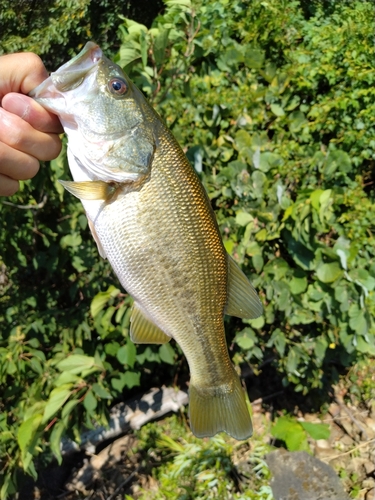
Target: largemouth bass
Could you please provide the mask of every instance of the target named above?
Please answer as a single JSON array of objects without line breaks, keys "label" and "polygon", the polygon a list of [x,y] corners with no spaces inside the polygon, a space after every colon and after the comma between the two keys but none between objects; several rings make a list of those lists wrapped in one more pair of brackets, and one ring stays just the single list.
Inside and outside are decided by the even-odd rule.
[{"label": "largemouth bass", "polygon": [[77,56],[62,66],[30,94],[44,107],[59,116],[68,138],[68,160],[74,182],[62,181],[65,188],[82,201],[92,233],[101,256],[108,259],[121,284],[134,299],[130,328],[131,339],[136,343],[166,343],[173,337],[181,347],[188,361],[191,377],[189,388],[189,413],[191,429],[197,437],[211,436],[223,430],[238,440],[252,436],[252,424],[240,380],[230,360],[225,340],[224,313],[243,318],[255,318],[262,314],[262,305],[253,287],[232,258],[225,251],[213,211],[206,193],[198,177],[173,136],[159,116],[119,66],[107,59],[96,44],[89,42]]}]

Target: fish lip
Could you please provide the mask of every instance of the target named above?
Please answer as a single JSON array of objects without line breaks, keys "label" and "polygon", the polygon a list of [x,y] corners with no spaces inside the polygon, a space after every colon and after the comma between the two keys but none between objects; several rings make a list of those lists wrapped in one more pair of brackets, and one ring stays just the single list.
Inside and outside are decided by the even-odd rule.
[{"label": "fish lip", "polygon": [[61,93],[77,88],[83,81],[86,75],[94,71],[100,62],[103,55],[102,51],[98,45],[93,42],[87,42],[84,48],[72,59],[63,65],[56,71],[51,73],[50,77],[45,80],[41,84],[31,91],[28,95],[36,100],[40,100],[41,104],[47,107],[44,99],[56,98],[61,97]]}]

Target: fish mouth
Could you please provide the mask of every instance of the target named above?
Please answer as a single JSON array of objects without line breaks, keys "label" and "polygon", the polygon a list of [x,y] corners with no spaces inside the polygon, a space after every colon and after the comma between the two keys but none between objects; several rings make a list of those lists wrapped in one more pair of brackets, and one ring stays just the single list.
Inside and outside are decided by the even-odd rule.
[{"label": "fish mouth", "polygon": [[62,93],[72,90],[80,86],[86,77],[96,69],[103,55],[102,51],[98,45],[92,42],[87,42],[84,48],[72,59],[63,65],[56,71],[51,73],[50,77],[48,78],[37,87],[31,91],[28,95],[34,99],[46,108],[53,112],[61,111],[58,104],[59,98],[63,98]]}]

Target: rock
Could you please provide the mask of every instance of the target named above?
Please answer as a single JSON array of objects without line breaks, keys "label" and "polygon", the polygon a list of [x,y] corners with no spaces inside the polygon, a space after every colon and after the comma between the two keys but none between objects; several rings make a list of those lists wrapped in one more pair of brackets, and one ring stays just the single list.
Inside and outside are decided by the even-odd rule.
[{"label": "rock", "polygon": [[163,416],[170,412],[177,412],[182,406],[187,404],[188,400],[188,396],[186,392],[170,387],[157,388],[151,389],[147,392],[124,403],[120,403],[114,406],[110,412],[109,427],[99,426],[92,430],[83,431],[80,437],[80,445],[68,439],[63,439],[62,444],[62,455],[66,456],[81,450],[92,454],[95,453],[97,446],[104,441],[113,440],[130,429],[138,429],[150,421],[154,420]]},{"label": "rock", "polygon": [[375,420],[375,402],[373,401],[369,403],[369,409],[370,411],[369,416],[373,419]]},{"label": "rock", "polygon": [[318,459],[310,455],[306,452],[290,452],[280,449],[270,453],[266,457],[266,461],[273,475],[271,482],[274,500],[349,500],[338,477],[332,468]]},{"label": "rock", "polygon": [[91,457],[90,463],[94,469],[99,470],[105,466],[107,467],[111,467],[122,459],[123,455],[131,450],[133,446],[137,439],[132,435],[126,435],[116,440],[102,450],[97,454]]},{"label": "rock", "polygon": [[363,463],[366,472],[366,475],[369,476],[369,475],[374,473],[375,471],[375,465],[373,461],[367,460]]},{"label": "rock", "polygon": [[322,460],[327,459],[336,455],[337,455],[337,450],[332,449],[331,445],[329,441],[324,439],[320,439],[316,441],[315,446],[315,453],[314,453],[316,457],[322,459]]},{"label": "rock", "polygon": [[340,422],[341,425],[344,429],[348,436],[353,437],[355,434],[355,430],[353,429],[353,425],[351,421],[342,419]]},{"label": "rock", "polygon": [[320,449],[330,449],[331,447],[331,446],[329,441],[325,439],[319,439],[317,440],[316,441],[316,446]]},{"label": "rock", "polygon": [[356,445],[353,439],[348,435],[343,435],[340,441],[340,444],[344,446],[344,448],[350,448]]},{"label": "rock", "polygon": [[371,418],[367,417],[365,419],[366,429],[369,439],[373,439],[375,436],[375,420]]},{"label": "rock", "polygon": [[[366,489],[369,490],[373,489],[375,486],[375,482],[374,478],[370,477],[369,477],[362,482],[361,487]],[[375,500],[375,496],[374,499]]]},{"label": "rock", "polygon": [[123,456],[130,451],[137,439],[132,435],[126,435],[111,443],[97,454],[93,455],[90,460],[85,460],[83,466],[79,471],[75,472],[65,486],[68,491],[78,491],[86,495],[88,494],[88,489],[91,487],[95,480],[109,468],[114,466],[117,463],[122,460]]},{"label": "rock", "polygon": [[355,473],[357,477],[356,482],[361,483],[366,477],[366,472],[364,464],[366,461],[366,459],[362,457],[352,457],[350,463],[350,465],[349,463],[346,470],[351,473],[353,472]]},{"label": "rock", "polygon": [[347,437],[343,430],[336,424],[332,423],[334,424],[331,424],[331,430],[330,437],[329,439],[332,444],[340,443],[344,435]]},{"label": "rock", "polygon": [[375,500],[375,488],[373,488],[368,491],[367,492],[365,498],[365,500]]},{"label": "rock", "polygon": [[340,415],[341,410],[340,406],[337,403],[333,402],[335,403],[331,403],[328,410],[329,412],[334,418]]}]

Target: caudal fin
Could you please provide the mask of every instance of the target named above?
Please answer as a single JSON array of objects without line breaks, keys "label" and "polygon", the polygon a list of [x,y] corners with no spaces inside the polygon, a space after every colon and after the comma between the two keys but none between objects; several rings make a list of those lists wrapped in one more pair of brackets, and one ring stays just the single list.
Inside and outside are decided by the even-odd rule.
[{"label": "caudal fin", "polygon": [[209,437],[223,431],[227,433],[237,440],[243,440],[251,437],[253,430],[249,411],[246,403],[244,391],[242,387],[238,375],[233,371],[233,377],[229,384],[225,384],[225,386],[211,387],[201,387],[191,384],[189,391],[189,409],[190,425],[193,433],[198,437]]}]

